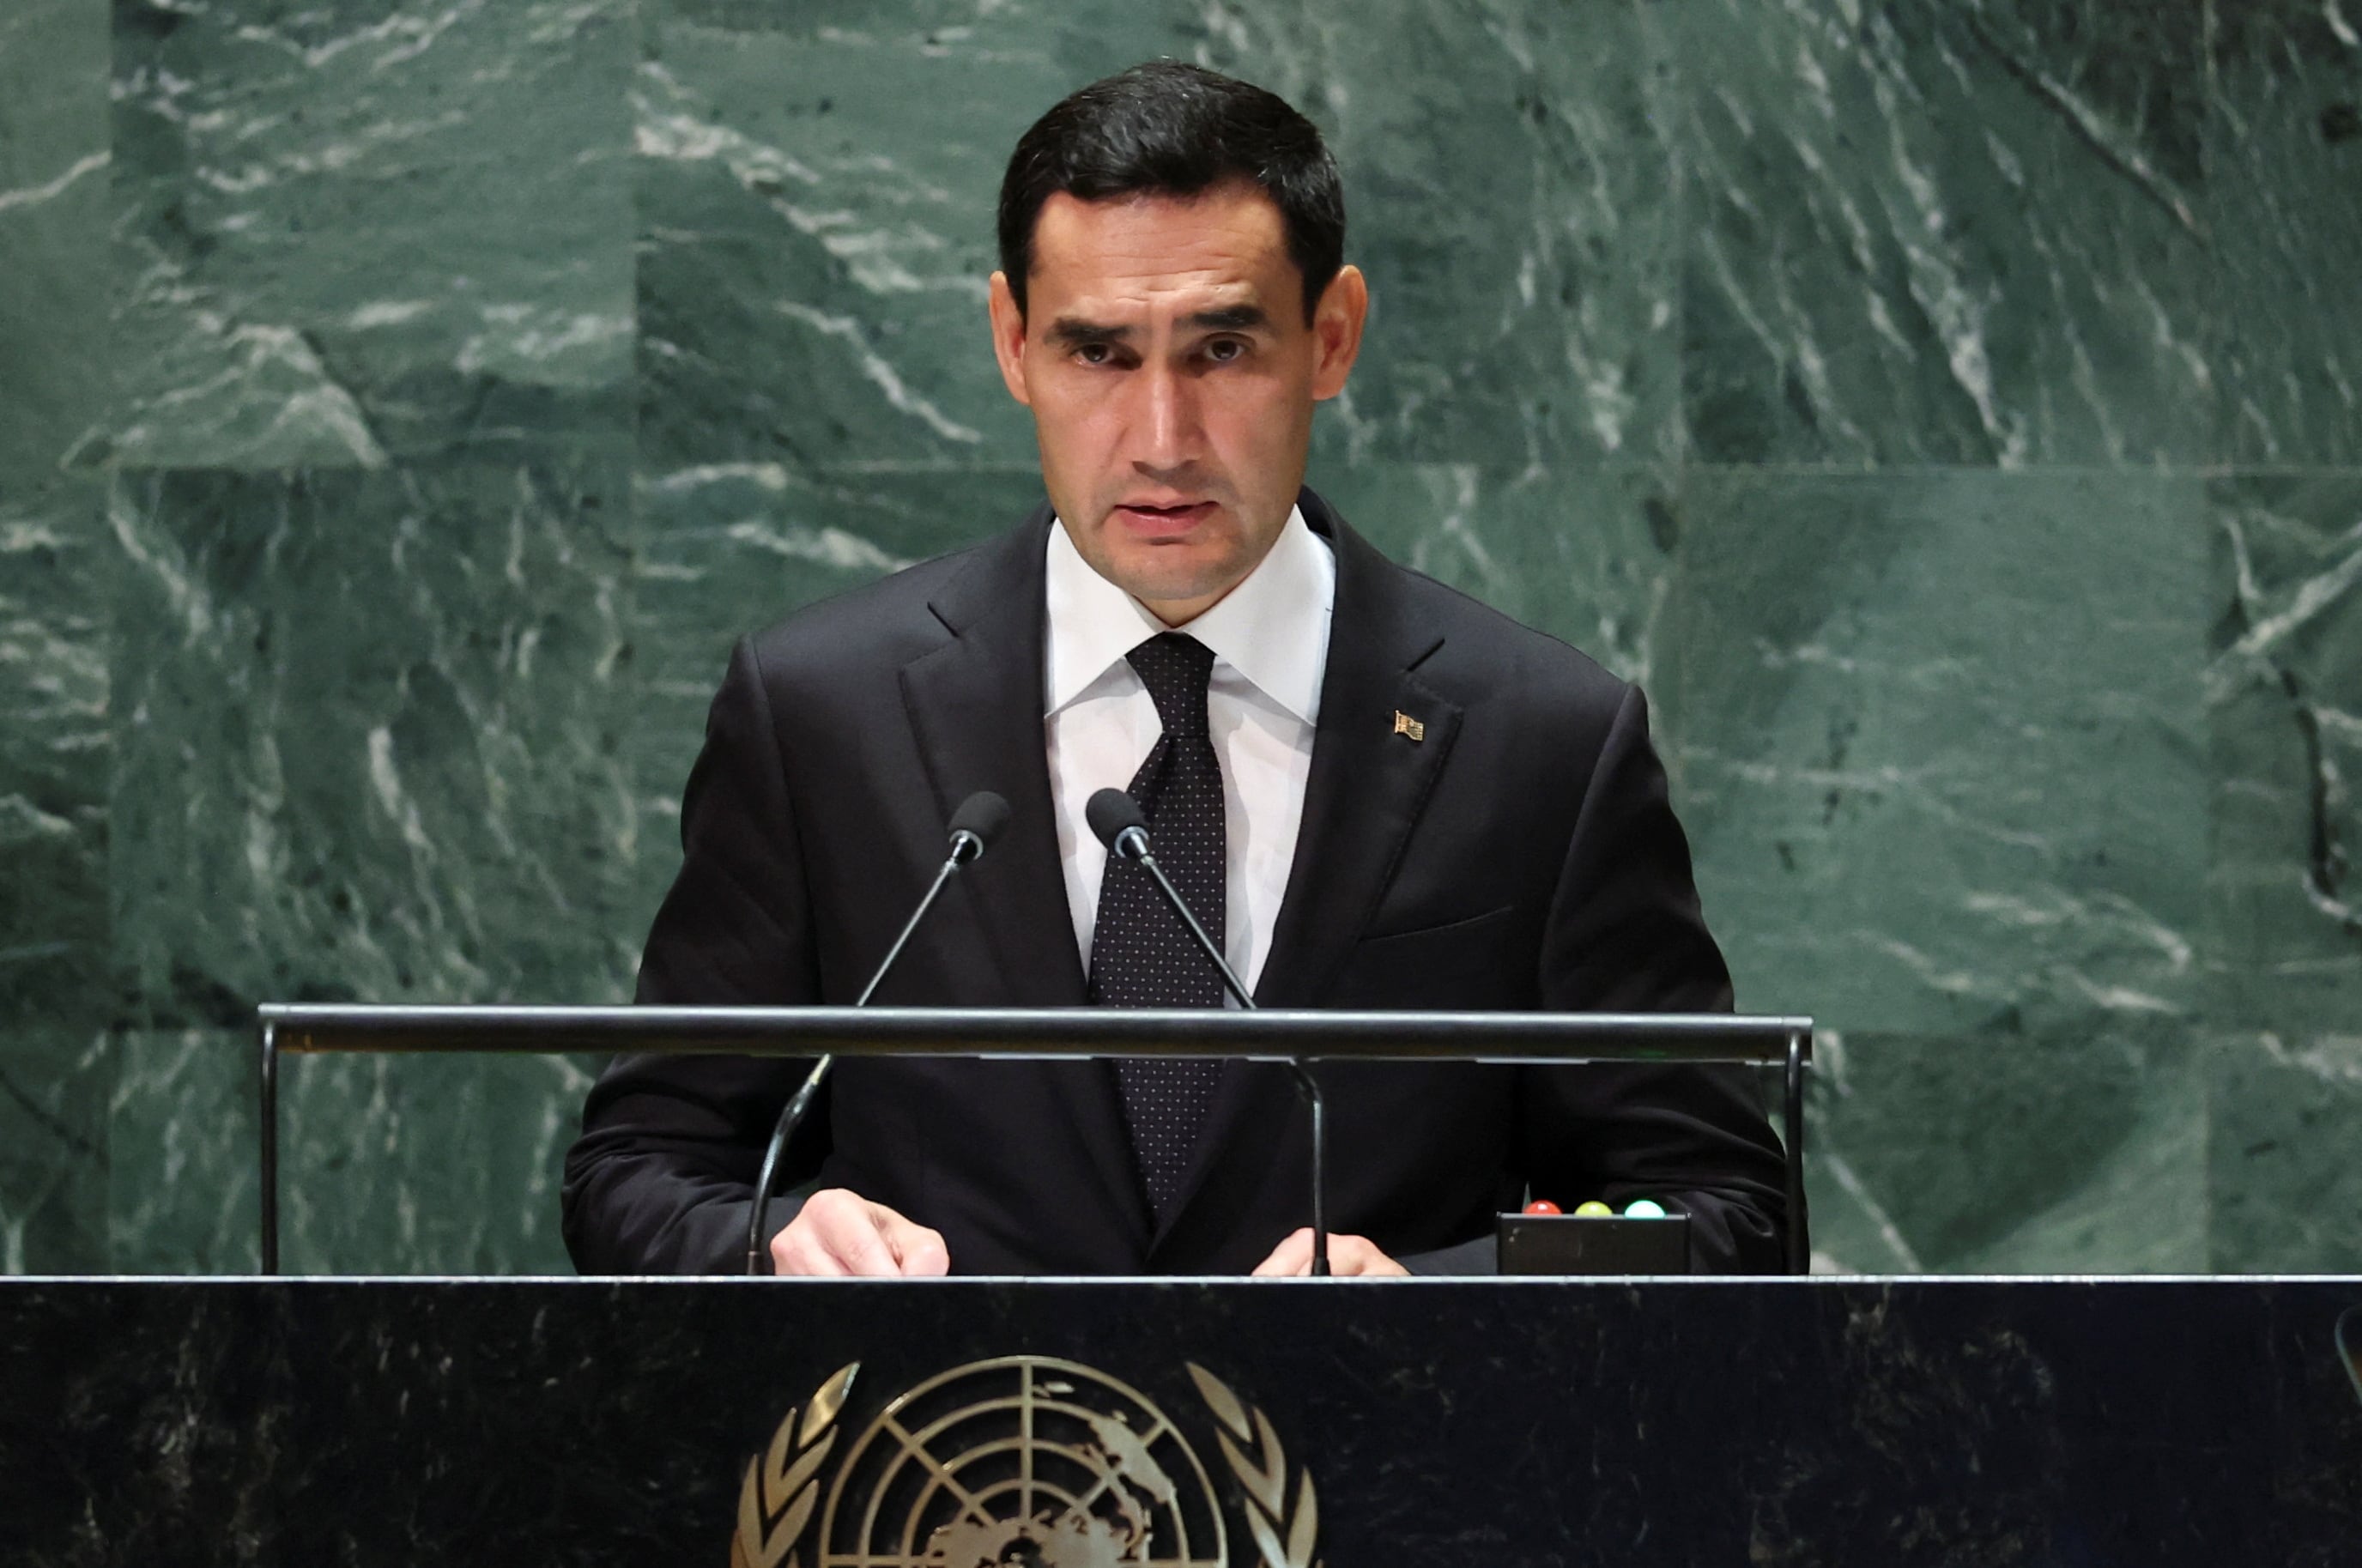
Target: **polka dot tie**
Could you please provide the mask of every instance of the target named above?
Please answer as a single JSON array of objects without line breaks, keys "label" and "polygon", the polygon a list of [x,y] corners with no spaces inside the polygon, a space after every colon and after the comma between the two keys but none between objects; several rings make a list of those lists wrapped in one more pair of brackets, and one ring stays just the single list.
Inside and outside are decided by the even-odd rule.
[{"label": "polka dot tie", "polygon": [[[1143,642],[1127,656],[1158,709],[1164,732],[1127,790],[1149,820],[1153,853],[1216,944],[1225,943],[1225,802],[1220,766],[1210,737],[1206,704],[1214,655],[1191,636],[1169,632]],[[1220,1007],[1225,995],[1220,976],[1142,867],[1111,855],[1107,864],[1093,936],[1089,998],[1095,1004],[1120,1007]],[[1198,1142],[1221,1067],[1220,1062],[1124,1058],[1115,1063],[1124,1116],[1151,1207],[1160,1223],[1169,1216]]]}]

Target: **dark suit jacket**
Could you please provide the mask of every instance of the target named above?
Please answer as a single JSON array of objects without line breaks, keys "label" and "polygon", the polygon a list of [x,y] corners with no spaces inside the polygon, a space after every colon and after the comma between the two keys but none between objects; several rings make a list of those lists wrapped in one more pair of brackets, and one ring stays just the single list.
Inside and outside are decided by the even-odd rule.
[{"label": "dark suit jacket", "polygon": [[[1383,558],[1308,490],[1301,509],[1337,556],[1335,614],[1298,845],[1256,999],[1271,1007],[1716,1010],[1730,1007],[1729,977],[1703,921],[1639,693],[1573,649]],[[1043,715],[1045,506],[1012,532],[812,607],[737,645],[683,802],[684,863],[648,937],[637,989],[643,1003],[836,1005],[853,1001],[944,856],[947,815],[972,790],[1003,793],[1014,813],[990,854],[955,881],[877,997],[878,1005],[1081,1006],[1087,1000],[1054,836]],[[1166,1225],[1152,1224],[1106,1063],[845,1060],[789,1155],[787,1180],[849,1187],[942,1232],[959,1273],[1243,1273],[1307,1218],[1308,1132],[1282,1067],[1228,1066],[1184,1199]],[[1401,1255],[1479,1237],[1527,1188],[1562,1202],[1650,1195],[1691,1212],[1697,1267],[1771,1273],[1781,1269],[1783,1166],[1753,1084],[1739,1069],[1331,1064],[1318,1068],[1330,1108],[1331,1226]],[[737,1271],[759,1149],[805,1061],[622,1057],[599,1080],[565,1170],[565,1236],[586,1272]],[[1397,710],[1424,723],[1419,742],[1394,733]]]}]

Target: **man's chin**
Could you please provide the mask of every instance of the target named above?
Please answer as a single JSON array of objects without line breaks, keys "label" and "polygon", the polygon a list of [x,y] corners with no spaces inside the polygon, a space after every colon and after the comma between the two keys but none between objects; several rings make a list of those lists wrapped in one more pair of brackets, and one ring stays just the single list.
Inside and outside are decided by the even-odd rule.
[{"label": "man's chin", "polygon": [[1161,615],[1170,624],[1177,624],[1218,601],[1244,575],[1216,569],[1186,572],[1164,571],[1128,571],[1121,577],[1111,579],[1130,595]]}]

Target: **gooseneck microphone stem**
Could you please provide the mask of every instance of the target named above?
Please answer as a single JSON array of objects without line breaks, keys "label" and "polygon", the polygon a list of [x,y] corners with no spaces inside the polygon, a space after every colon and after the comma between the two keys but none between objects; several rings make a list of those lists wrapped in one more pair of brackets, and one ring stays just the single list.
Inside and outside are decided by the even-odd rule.
[{"label": "gooseneck microphone stem", "polygon": [[[1151,853],[1145,829],[1132,824],[1117,833],[1110,846],[1114,853],[1143,867],[1202,951],[1214,965],[1227,990],[1242,1010],[1254,1010],[1258,1007],[1228,961]],[[1312,1276],[1330,1276],[1325,1196],[1326,1153],[1325,1104],[1319,1087],[1300,1060],[1291,1057],[1286,1062],[1299,1091],[1308,1102],[1312,1175],[1311,1210]]]},{"label": "gooseneck microphone stem", "polygon": [[749,1276],[759,1276],[766,1272],[765,1221],[768,1198],[776,1184],[778,1167],[787,1142],[802,1121],[833,1066],[833,1055],[821,1056],[781,1112],[764,1151],[750,1211],[745,1270]]},{"label": "gooseneck microphone stem", "polygon": [[963,857],[956,849],[940,867],[933,882],[854,1005],[861,1008],[868,1004],[881,982],[896,963],[917,928],[951,878],[972,856]]},{"label": "gooseneck microphone stem", "polygon": [[1225,957],[1151,853],[1146,832],[1137,826],[1128,827],[1116,836],[1115,853],[1144,867],[1183,922],[1191,936],[1215,966],[1226,989],[1243,1010],[1254,1010],[1256,1005]]},{"label": "gooseneck microphone stem", "polygon": [[[983,792],[968,798],[953,816],[950,854],[854,1005],[865,1008],[899,959],[917,929],[954,874],[980,856],[1007,818],[1009,808],[999,796]],[[786,1144],[804,1119],[833,1068],[834,1055],[822,1055],[780,1113],[764,1152],[750,1208],[745,1270],[749,1276],[764,1275],[767,1257],[764,1231],[767,1205]]]},{"label": "gooseneck microphone stem", "polygon": [[1326,1143],[1325,1103],[1319,1085],[1300,1060],[1291,1056],[1286,1063],[1299,1091],[1308,1101],[1312,1167],[1311,1220],[1311,1275],[1324,1278],[1330,1275],[1325,1209]]},{"label": "gooseneck microphone stem", "polygon": [[[756,1186],[756,1198],[750,1211],[745,1269],[749,1275],[762,1275],[766,1253],[764,1232],[767,1200],[775,1186],[778,1167],[787,1142],[804,1119],[833,1068],[834,1056],[828,1054],[817,1061],[800,1088],[784,1107],[766,1146]],[[944,862],[927,891],[854,1005],[866,1006],[885,976],[891,969],[921,922],[961,863],[955,855]]]}]

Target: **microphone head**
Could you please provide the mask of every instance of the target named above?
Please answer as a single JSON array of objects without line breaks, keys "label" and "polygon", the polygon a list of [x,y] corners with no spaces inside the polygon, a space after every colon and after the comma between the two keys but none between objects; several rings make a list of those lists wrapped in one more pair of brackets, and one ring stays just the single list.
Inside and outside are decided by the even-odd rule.
[{"label": "microphone head", "polygon": [[977,838],[982,845],[988,846],[1005,826],[1010,815],[1010,807],[1002,796],[988,790],[973,793],[962,801],[949,821],[949,831],[954,834],[966,833]]},{"label": "microphone head", "polygon": [[964,800],[950,819],[949,831],[955,860],[964,865],[979,857],[1006,825],[1011,811],[1005,799],[994,791],[977,791]]},{"label": "microphone head", "polygon": [[1138,804],[1124,790],[1107,788],[1095,792],[1087,803],[1086,812],[1087,822],[1097,837],[1113,852],[1120,855],[1125,852],[1117,840],[1129,831],[1137,830],[1145,838],[1149,823]]}]

